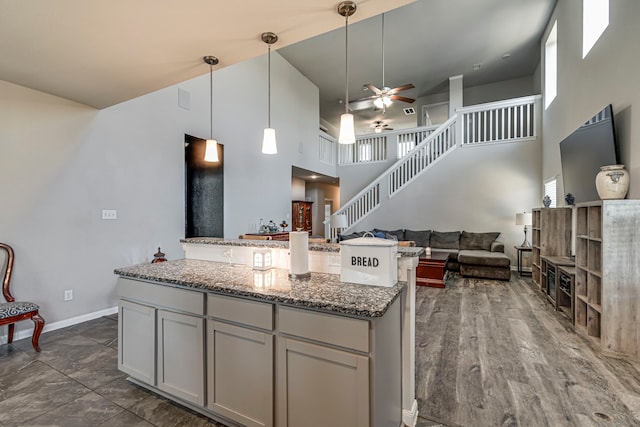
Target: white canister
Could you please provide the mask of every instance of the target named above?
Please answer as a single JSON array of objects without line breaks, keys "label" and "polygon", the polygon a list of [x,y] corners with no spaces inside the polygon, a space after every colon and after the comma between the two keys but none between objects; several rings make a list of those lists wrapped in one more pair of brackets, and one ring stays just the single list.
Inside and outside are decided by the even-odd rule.
[{"label": "white canister", "polygon": [[345,282],[369,285],[390,287],[395,285],[398,280],[398,263],[397,259],[398,251],[397,241],[371,237],[361,237],[342,241],[340,250],[341,262],[340,266],[341,276],[341,281]]}]

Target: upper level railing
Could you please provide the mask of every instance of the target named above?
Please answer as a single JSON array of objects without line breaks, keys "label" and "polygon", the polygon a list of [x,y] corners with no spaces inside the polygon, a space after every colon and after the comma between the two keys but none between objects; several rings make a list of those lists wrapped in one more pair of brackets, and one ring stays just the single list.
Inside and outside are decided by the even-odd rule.
[{"label": "upper level railing", "polygon": [[461,120],[462,128],[461,141],[463,145],[491,142],[499,142],[520,139],[536,138],[535,103],[541,96],[529,96],[510,100],[488,103],[456,109]]},{"label": "upper level railing", "polygon": [[[399,153],[401,145],[415,141],[415,146],[411,149],[361,191],[344,204],[333,214],[346,214],[349,229],[371,213],[385,200],[391,198],[415,179],[433,164],[457,147],[509,141],[536,139],[537,133],[540,102],[541,96],[533,96],[461,108],[446,122],[435,129],[428,127],[389,132],[373,141],[368,137],[362,138],[363,144],[377,144],[384,140],[387,144],[395,134]],[[332,228],[330,237],[334,240],[337,236],[337,230]],[[358,143],[352,145],[352,152],[357,152]],[[379,148],[378,153],[389,152]],[[334,150],[338,144],[334,140]]]}]

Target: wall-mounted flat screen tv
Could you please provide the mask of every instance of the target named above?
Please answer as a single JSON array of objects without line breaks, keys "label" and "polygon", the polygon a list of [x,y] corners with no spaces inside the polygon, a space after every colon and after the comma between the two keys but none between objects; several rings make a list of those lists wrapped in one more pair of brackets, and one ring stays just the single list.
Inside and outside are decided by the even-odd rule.
[{"label": "wall-mounted flat screen tv", "polygon": [[576,203],[586,202],[599,200],[595,184],[595,179],[601,166],[618,164],[619,159],[614,127],[612,106],[608,105],[571,134],[561,141],[560,146],[562,169],[562,175],[565,195],[570,192],[574,197]]}]

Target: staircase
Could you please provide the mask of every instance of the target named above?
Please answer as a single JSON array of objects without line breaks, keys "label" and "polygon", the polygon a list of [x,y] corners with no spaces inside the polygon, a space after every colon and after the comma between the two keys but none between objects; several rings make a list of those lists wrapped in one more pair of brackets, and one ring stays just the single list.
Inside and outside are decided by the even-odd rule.
[{"label": "staircase", "polygon": [[[405,130],[396,133],[396,143],[400,146],[414,140],[416,146],[412,149],[337,210],[334,215],[342,214],[346,215],[348,227],[342,231],[347,231],[373,212],[383,203],[389,200],[453,151],[462,147],[536,139],[540,113],[541,95],[532,96],[459,108],[451,118],[435,129],[422,128]],[[374,142],[370,135],[357,140],[351,152],[347,158],[341,150],[332,159],[338,158],[338,163],[345,164],[340,159],[348,158],[348,163],[358,163],[358,157],[362,162],[375,161],[373,156],[357,155],[361,153],[365,154],[369,151],[361,149],[363,139],[373,153],[388,152],[386,147],[380,148],[373,144],[387,143],[391,138],[378,137]],[[340,230],[331,227],[331,238],[334,242]],[[326,147],[321,139],[321,153],[329,151]]]}]

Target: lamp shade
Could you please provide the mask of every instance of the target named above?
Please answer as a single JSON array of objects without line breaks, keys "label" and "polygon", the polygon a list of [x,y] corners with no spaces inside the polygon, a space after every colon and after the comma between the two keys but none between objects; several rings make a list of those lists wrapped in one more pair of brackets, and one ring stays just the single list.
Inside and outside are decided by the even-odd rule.
[{"label": "lamp shade", "polygon": [[526,213],[517,213],[516,216],[516,225],[532,225],[532,213],[528,213],[524,212]]},{"label": "lamp shade", "polygon": [[208,139],[210,140],[206,140],[206,145],[205,152],[204,161],[209,162],[219,162],[217,146],[217,141],[212,139]]},{"label": "lamp shade", "polygon": [[346,113],[341,115],[340,128],[338,142],[341,144],[354,144],[356,140],[355,136],[354,119],[353,114]]},{"label": "lamp shade", "polygon": [[347,222],[347,218],[345,214],[336,214],[338,215],[333,215],[332,214],[330,223],[333,228],[345,228],[348,226]]},{"label": "lamp shade", "polygon": [[277,154],[277,147],[276,142],[275,129],[271,128],[264,128],[264,134],[262,148],[262,154]]}]

